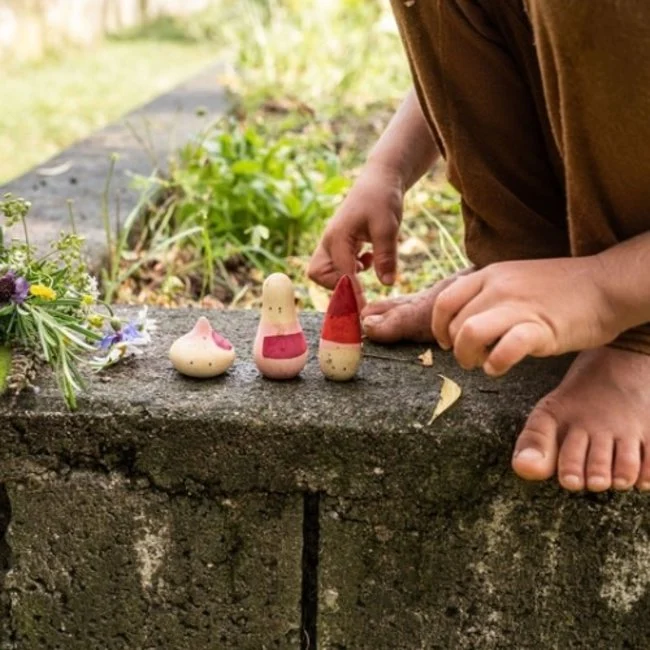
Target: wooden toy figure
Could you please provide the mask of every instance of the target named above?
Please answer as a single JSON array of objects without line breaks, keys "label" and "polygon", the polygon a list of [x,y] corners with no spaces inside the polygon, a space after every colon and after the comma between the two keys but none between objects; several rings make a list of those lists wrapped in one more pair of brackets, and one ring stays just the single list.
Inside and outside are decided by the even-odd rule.
[{"label": "wooden toy figure", "polygon": [[169,357],[175,369],[182,374],[193,377],[204,378],[212,377],[225,373],[232,365],[235,358],[235,350],[229,341],[217,333],[212,327],[207,318],[201,316],[192,330],[175,341],[169,350]]},{"label": "wooden toy figure", "polygon": [[263,288],[261,317],[254,346],[254,360],[261,373],[267,378],[281,380],[294,378],[301,372],[307,362],[308,354],[307,342],[298,319],[292,282],[287,276],[281,273],[274,273],[265,280]]},{"label": "wooden toy figure", "polygon": [[319,347],[319,360],[321,369],[327,378],[336,381],[346,381],[354,377],[360,364],[362,355],[362,335],[359,311],[350,276],[344,275],[338,282],[331,299],[324,320]]}]

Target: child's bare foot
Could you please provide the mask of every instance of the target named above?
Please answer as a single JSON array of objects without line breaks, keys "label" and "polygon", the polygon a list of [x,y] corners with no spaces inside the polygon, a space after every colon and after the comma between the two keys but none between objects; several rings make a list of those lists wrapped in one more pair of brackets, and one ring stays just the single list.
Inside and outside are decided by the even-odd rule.
[{"label": "child's bare foot", "polygon": [[431,317],[434,303],[438,295],[446,288],[460,275],[469,273],[472,269],[466,269],[439,282],[430,288],[411,295],[381,301],[367,305],[362,311],[361,315],[364,331],[370,340],[386,344],[402,341],[429,342],[434,341],[431,325]]},{"label": "child's bare foot", "polygon": [[596,255],[587,257],[503,262],[493,264],[459,279],[441,292],[434,304],[432,319],[433,334],[443,349],[453,348],[460,365],[466,369],[482,366],[488,374],[496,376],[504,374],[528,355],[543,357],[599,347],[613,341],[624,328],[625,321],[613,308],[606,289],[609,280],[601,258]]},{"label": "child's bare foot", "polygon": [[650,491],[650,356],[608,347],[581,352],[557,389],[541,400],[531,414],[517,441],[512,463],[516,473],[527,480],[544,480],[557,473],[560,484],[568,490],[586,489],[597,492],[610,489],[626,490],[636,485],[640,489]]}]

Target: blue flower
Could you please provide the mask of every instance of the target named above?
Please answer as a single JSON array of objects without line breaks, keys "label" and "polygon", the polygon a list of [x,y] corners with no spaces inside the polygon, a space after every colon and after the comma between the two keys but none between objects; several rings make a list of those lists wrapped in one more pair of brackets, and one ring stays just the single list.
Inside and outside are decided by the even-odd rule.
[{"label": "blue flower", "polygon": [[106,334],[98,345],[100,349],[107,352],[103,355],[95,358],[91,361],[91,365],[96,371],[100,371],[128,358],[138,357],[143,354],[142,348],[151,342],[151,333],[155,328],[154,321],[147,318],[147,311],[145,307],[141,312],[136,320],[125,325],[118,319],[112,319],[111,324],[112,330]]},{"label": "blue flower", "polygon": [[99,344],[99,348],[103,350],[107,350],[119,343],[131,343],[135,344],[148,342],[136,323],[132,322],[122,327],[119,323],[113,323],[113,331],[106,334]]},{"label": "blue flower", "polygon": [[26,299],[28,295],[30,286],[26,279],[20,276],[15,278],[15,287],[14,294],[12,298],[13,302],[17,304],[22,304]]}]

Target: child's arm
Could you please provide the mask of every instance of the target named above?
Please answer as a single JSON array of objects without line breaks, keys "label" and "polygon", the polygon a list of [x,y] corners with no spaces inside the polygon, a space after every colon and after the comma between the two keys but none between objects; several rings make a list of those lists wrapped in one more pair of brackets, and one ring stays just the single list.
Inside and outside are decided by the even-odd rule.
[{"label": "child's arm", "polygon": [[[384,284],[392,284],[395,280],[397,236],[401,219],[404,193],[432,166],[439,154],[415,93],[411,91],[371,152],[364,169],[346,198],[327,226],[310,264],[309,275],[313,281],[332,289],[342,274],[349,274],[353,279],[360,268],[369,266],[371,258],[365,257],[361,263],[358,257],[364,243],[369,242],[373,248],[372,258],[377,275]],[[355,289],[361,303],[363,298],[357,281]]]},{"label": "child's arm", "polygon": [[439,152],[423,113],[422,109],[415,91],[411,90],[369,155],[366,167],[372,168],[383,167],[391,170],[401,179],[403,192],[407,190],[429,170],[439,157]]}]

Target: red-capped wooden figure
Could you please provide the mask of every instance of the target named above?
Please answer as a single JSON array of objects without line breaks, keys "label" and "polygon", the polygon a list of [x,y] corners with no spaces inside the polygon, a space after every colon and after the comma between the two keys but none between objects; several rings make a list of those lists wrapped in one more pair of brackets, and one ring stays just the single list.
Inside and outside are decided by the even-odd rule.
[{"label": "red-capped wooden figure", "polygon": [[338,282],[330,301],[324,320],[319,346],[319,360],[321,369],[327,378],[336,381],[347,381],[354,377],[361,362],[362,354],[362,336],[359,310],[350,276],[344,275]]}]

